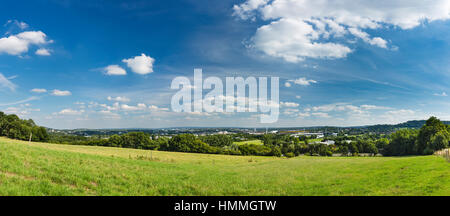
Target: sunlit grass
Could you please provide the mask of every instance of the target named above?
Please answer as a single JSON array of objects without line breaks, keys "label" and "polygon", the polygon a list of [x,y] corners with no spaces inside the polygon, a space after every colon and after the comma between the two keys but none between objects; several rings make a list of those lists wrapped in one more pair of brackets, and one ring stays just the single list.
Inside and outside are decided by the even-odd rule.
[{"label": "sunlit grass", "polygon": [[263,145],[263,142],[260,140],[248,140],[250,141],[246,141],[232,142],[235,144],[239,145],[250,144],[259,145]]},{"label": "sunlit grass", "polygon": [[31,143],[0,138],[0,195],[450,195],[450,164],[444,158],[436,156],[408,157],[369,157],[353,158],[299,157],[290,159],[270,157],[211,155],[140,150],[103,147],[63,145],[40,143]]}]

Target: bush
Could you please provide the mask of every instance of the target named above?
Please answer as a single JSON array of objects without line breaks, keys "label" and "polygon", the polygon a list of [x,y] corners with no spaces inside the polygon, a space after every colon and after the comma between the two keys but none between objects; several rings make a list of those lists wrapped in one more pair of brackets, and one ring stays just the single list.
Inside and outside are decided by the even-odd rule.
[{"label": "bush", "polygon": [[296,157],[295,156],[295,154],[293,152],[289,152],[284,155],[288,158]]}]

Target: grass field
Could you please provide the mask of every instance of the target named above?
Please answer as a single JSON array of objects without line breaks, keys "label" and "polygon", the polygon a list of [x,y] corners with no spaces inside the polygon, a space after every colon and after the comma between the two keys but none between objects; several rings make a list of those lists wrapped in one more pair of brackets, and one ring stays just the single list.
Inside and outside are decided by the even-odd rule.
[{"label": "grass field", "polygon": [[300,157],[290,159],[267,157],[250,157],[180,153],[101,147],[77,146],[25,142],[0,138],[0,195],[450,195],[450,163],[441,157],[435,156],[411,157],[368,157],[350,158]]},{"label": "grass field", "polygon": [[233,143],[238,145],[251,144],[259,145],[263,145],[263,142],[260,140],[248,140],[250,141],[245,141],[233,142]]}]

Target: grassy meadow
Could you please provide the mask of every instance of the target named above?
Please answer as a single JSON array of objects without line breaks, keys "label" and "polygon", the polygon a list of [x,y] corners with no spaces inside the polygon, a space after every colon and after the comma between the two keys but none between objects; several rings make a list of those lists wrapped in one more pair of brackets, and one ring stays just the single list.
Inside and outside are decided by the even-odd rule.
[{"label": "grassy meadow", "polygon": [[169,152],[103,147],[82,146],[35,143],[0,138],[0,196],[11,195],[446,195],[450,195],[450,163],[438,156],[396,157],[353,157],[343,158],[311,157],[303,156],[289,159],[270,157],[214,155]]}]

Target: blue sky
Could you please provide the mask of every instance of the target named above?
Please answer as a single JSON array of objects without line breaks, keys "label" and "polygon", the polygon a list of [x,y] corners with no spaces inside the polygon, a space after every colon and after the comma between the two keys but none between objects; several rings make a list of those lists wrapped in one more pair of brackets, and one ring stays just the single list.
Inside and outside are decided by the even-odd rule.
[{"label": "blue sky", "polygon": [[[0,110],[34,120],[41,125],[57,128],[122,128],[135,127],[150,128],[188,126],[280,126],[312,126],[319,125],[344,126],[399,122],[415,119],[424,119],[432,115],[446,120],[450,119],[449,87],[450,9],[448,1],[391,1],[398,3],[390,5],[379,3],[330,5],[326,6],[313,1],[254,0],[218,1],[195,0],[177,1],[66,1],[14,1],[3,3],[0,12]],[[193,77],[193,68],[203,68],[203,76],[280,76],[280,118],[276,124],[261,125],[254,113],[176,113],[171,111],[170,99],[176,91],[170,89],[171,80],[177,76]],[[115,66],[116,70],[107,70],[108,66]]]}]

